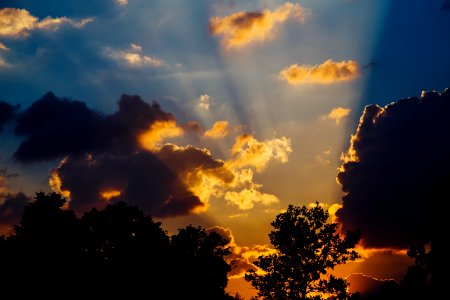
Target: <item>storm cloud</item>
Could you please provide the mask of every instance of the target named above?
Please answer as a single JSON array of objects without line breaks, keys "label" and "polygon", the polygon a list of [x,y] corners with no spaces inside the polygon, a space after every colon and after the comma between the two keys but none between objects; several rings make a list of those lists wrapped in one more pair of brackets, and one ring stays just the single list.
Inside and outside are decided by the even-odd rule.
[{"label": "storm cloud", "polygon": [[414,241],[429,241],[448,227],[444,223],[448,213],[450,196],[450,120],[448,116],[450,109],[450,92],[447,88],[444,93],[424,92],[420,98],[414,97],[400,100],[383,108],[376,105],[369,105],[365,109],[356,132],[352,137],[349,149],[345,156],[343,164],[337,178],[345,195],[343,199],[343,206],[337,213],[338,220],[344,229],[361,229],[363,233],[363,244],[368,247],[383,248],[407,248]]},{"label": "storm cloud", "polygon": [[157,103],[150,104],[146,103],[138,96],[122,95],[118,103],[118,111],[110,115],[105,115],[90,108],[82,101],[60,98],[49,92],[34,103],[20,115],[15,130],[16,135],[25,137],[15,153],[16,160],[24,163],[28,163],[45,160],[50,160],[68,155],[82,155],[86,153],[101,153],[105,152],[128,153],[138,149],[136,135],[145,131],[157,120],[169,120],[174,119],[173,115],[163,112]]},{"label": "storm cloud", "polygon": [[162,217],[185,215],[204,204],[184,185],[177,174],[173,172],[152,153],[144,151],[132,154],[122,155],[102,155],[98,157],[87,156],[82,158],[69,158],[63,161],[53,172],[54,176],[58,176],[61,182],[60,191],[70,191],[70,206],[77,211],[85,211],[93,207],[103,208],[110,202],[124,201],[138,206],[153,216]]}]

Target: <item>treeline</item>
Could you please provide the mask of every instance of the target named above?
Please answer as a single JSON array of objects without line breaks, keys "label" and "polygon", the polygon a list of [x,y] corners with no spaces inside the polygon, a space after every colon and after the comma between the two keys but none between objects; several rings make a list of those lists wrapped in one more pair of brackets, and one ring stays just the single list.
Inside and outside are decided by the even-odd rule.
[{"label": "treeline", "polygon": [[[231,254],[228,241],[215,232],[208,232],[200,227],[186,226],[170,237],[161,227],[161,223],[155,221],[136,207],[122,202],[106,206],[104,210],[93,209],[78,218],[72,210],[64,208],[66,201],[59,193],[36,193],[35,201],[25,207],[20,223],[14,227],[14,233],[7,237],[0,236],[0,299],[20,299],[30,296],[41,299],[92,299],[122,298],[127,299],[178,299],[221,300],[242,299],[239,295],[232,296],[225,291],[228,272],[232,269],[226,257]],[[318,203],[312,207],[296,207],[291,205],[272,222],[273,229],[268,236],[278,253],[259,257],[255,263],[263,272],[247,271],[245,278],[257,289],[259,298],[266,300],[399,300],[430,300],[445,299],[444,286],[447,281],[448,260],[444,255],[444,236],[438,236],[430,245],[422,243],[413,245],[407,254],[416,261],[408,270],[403,282],[386,281],[370,293],[349,293],[347,280],[328,274],[336,265],[355,260],[358,256],[354,249],[360,238],[360,232],[349,232],[345,235],[340,234],[336,223],[328,223],[329,215]]]},{"label": "treeline", "polygon": [[24,296],[43,297],[49,299],[93,298],[106,299],[110,297],[129,299],[236,299],[226,293],[227,277],[230,267],[224,258],[231,252],[227,247],[227,241],[215,232],[207,233],[204,228],[187,226],[171,237],[161,227],[161,223],[154,221],[135,206],[130,206],[123,202],[108,206],[101,211],[94,208],[79,219],[71,209],[62,209],[67,202],[61,195],[54,193],[45,194],[41,192],[36,194],[36,200],[26,206],[20,224],[15,226],[13,234],[6,238],[0,236],[0,299],[20,299]]}]

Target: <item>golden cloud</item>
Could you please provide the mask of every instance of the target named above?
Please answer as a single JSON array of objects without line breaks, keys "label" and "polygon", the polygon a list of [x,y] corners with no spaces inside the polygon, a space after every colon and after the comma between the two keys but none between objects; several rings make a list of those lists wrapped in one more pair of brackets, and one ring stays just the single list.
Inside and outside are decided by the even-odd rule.
[{"label": "golden cloud", "polygon": [[[49,181],[49,185],[52,191],[61,194],[61,195],[69,200],[70,198],[71,192],[68,190],[63,190],[62,187],[62,181],[56,169],[64,165],[67,161],[67,157],[66,157],[58,164],[57,168],[53,169],[50,173]],[[68,202],[65,203],[68,204]]]},{"label": "golden cloud", "polygon": [[49,30],[57,30],[63,25],[68,25],[77,28],[81,28],[93,21],[93,18],[87,18],[79,20],[76,20],[65,17],[56,18],[48,17],[40,21],[38,18],[32,15],[26,9],[4,8],[0,10],[0,36],[17,38],[20,37],[24,37],[28,36],[30,31],[38,29]]},{"label": "golden cloud", "polygon": [[158,146],[165,138],[182,136],[184,130],[180,127],[178,127],[175,120],[157,120],[150,126],[149,130],[141,134],[138,138],[140,144],[142,148],[152,151],[159,147]]},{"label": "golden cloud", "polygon": [[141,67],[160,67],[164,65],[164,61],[159,59],[142,54],[142,46],[132,43],[131,43],[129,48],[125,50],[120,50],[114,49],[107,47],[104,48],[104,54],[109,57],[117,61],[124,63],[129,66],[138,68]]},{"label": "golden cloud", "polygon": [[242,210],[247,210],[253,208],[255,203],[259,203],[265,206],[280,202],[276,196],[269,194],[263,193],[253,188],[248,189],[244,189],[238,192],[232,191],[226,192],[225,197],[226,200],[238,206]]},{"label": "golden cloud", "polygon": [[227,121],[218,121],[213,124],[212,128],[206,131],[205,130],[204,136],[208,138],[214,139],[218,139],[223,138],[227,136],[229,132],[228,130],[229,122]]},{"label": "golden cloud", "polygon": [[[261,172],[271,160],[277,160],[283,162],[287,162],[290,150],[290,141],[285,138],[262,141],[258,141],[252,135],[244,135],[237,138],[236,143],[232,149],[233,157],[229,160],[225,161],[213,159],[210,152],[206,149],[199,149],[192,146],[182,147],[171,144],[167,144],[160,148],[153,148],[156,154],[164,162],[168,164],[171,169],[175,171],[183,182],[205,205],[200,208],[203,210],[207,209],[211,198],[223,198],[229,203],[235,205],[241,210],[247,210],[252,208],[256,205],[262,205],[267,206],[279,202],[278,198],[274,195],[261,192],[262,185],[254,182],[252,167]],[[187,166],[183,166],[184,161],[203,161],[194,168]]]},{"label": "golden cloud", "polygon": [[341,120],[341,119],[345,118],[350,115],[351,109],[348,108],[338,107],[337,108],[333,108],[330,113],[326,115],[321,117],[321,120],[331,120],[335,121],[336,125],[339,125]]},{"label": "golden cloud", "polygon": [[122,193],[122,191],[118,190],[110,189],[112,190],[106,190],[102,192],[101,192],[100,196],[107,201],[108,201],[113,198],[116,197],[120,196]]},{"label": "golden cloud", "polygon": [[286,80],[289,84],[296,85],[311,83],[320,84],[329,84],[337,82],[353,80],[360,75],[360,68],[358,63],[352,60],[338,62],[334,62],[332,59],[328,59],[323,63],[319,65],[300,65],[294,64],[281,71],[279,75],[280,79]]},{"label": "golden cloud", "polygon": [[285,164],[288,160],[288,154],[292,152],[291,143],[290,139],[284,137],[261,141],[256,140],[253,136],[248,134],[246,135],[242,135],[236,138],[236,141],[231,150],[233,156],[231,160],[227,162],[227,166],[234,168],[240,168],[248,166],[253,167],[258,171],[261,171],[265,169],[270,160],[275,160]]},{"label": "golden cloud", "polygon": [[222,44],[226,49],[237,48],[241,48],[250,44],[258,42],[263,42],[270,39],[274,36],[277,25],[285,22],[290,19],[296,20],[303,22],[308,13],[305,9],[298,4],[288,2],[273,11],[266,9],[261,11],[251,12],[241,11],[222,18],[218,17],[211,18],[209,22],[211,35],[222,35]]}]

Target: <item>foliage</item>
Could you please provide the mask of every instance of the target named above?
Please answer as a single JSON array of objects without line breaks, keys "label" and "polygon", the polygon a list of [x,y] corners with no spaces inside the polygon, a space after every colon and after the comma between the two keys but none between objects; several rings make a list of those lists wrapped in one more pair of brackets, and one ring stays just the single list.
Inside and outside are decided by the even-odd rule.
[{"label": "foliage", "polygon": [[279,252],[268,256],[260,256],[255,264],[264,272],[249,270],[245,277],[258,291],[258,295],[266,300],[301,299],[324,299],[326,294],[327,299],[349,299],[350,295],[347,291],[347,284],[345,280],[331,275],[327,276],[327,272],[339,264],[354,260],[359,256],[353,249],[358,242],[360,237],[359,232],[348,232],[343,238],[337,231],[337,223],[328,223],[329,214],[317,202],[314,207],[309,208],[305,206],[301,207],[289,206],[286,212],[279,214],[271,224],[274,229],[269,235],[270,241]]},{"label": "foliage", "polygon": [[227,247],[227,241],[215,233],[207,233],[204,229],[187,226],[171,237],[161,227],[161,222],[155,222],[136,207],[120,202],[108,205],[104,210],[92,209],[80,218],[71,210],[66,208],[66,199],[59,194],[53,193],[46,194],[41,192],[36,194],[35,201],[26,206],[20,224],[15,227],[15,233],[6,238],[0,236],[0,284],[3,295],[14,294],[14,298],[23,298],[32,292],[34,297],[54,298],[99,297],[103,299],[123,295],[128,299],[148,298],[175,299],[239,299],[239,296],[233,297],[226,293],[227,277],[230,268],[224,257],[230,253]]}]

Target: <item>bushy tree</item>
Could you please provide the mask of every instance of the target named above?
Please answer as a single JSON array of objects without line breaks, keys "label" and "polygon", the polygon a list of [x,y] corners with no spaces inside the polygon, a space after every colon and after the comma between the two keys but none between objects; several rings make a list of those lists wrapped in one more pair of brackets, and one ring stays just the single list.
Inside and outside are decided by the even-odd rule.
[{"label": "bushy tree", "polygon": [[244,277],[258,290],[258,295],[266,300],[323,299],[337,299],[341,300],[350,298],[345,280],[326,273],[337,265],[357,259],[358,255],[353,249],[360,239],[359,232],[349,232],[343,237],[338,232],[337,224],[328,222],[329,215],[318,203],[312,207],[297,207],[290,205],[286,212],[279,214],[271,224],[274,228],[268,236],[278,253],[266,256],[260,256],[255,263],[263,272],[249,270]]}]

